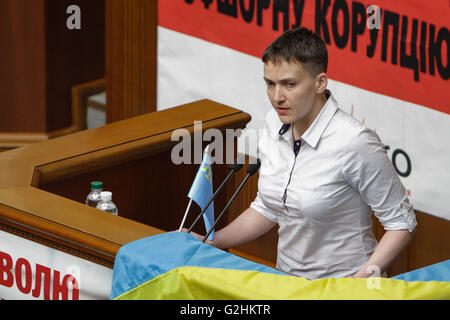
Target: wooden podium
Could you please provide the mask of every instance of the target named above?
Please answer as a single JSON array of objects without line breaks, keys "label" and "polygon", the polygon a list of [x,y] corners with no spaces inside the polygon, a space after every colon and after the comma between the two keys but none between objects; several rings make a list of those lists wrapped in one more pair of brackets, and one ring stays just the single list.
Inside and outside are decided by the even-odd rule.
[{"label": "wooden podium", "polygon": [[[187,129],[193,137],[195,121],[202,121],[202,131],[214,128],[221,130],[243,128],[252,117],[242,111],[207,100],[202,100],[173,108],[111,123],[105,126],[72,134],[5,152],[0,154],[0,230],[5,231],[105,266],[112,268],[116,253],[121,246],[135,240],[178,228],[188,202],[187,194],[200,164],[187,164],[175,165],[171,160],[171,148],[179,142],[171,140],[172,132],[178,128]],[[104,190],[112,191],[114,201],[120,210],[118,217],[84,205],[84,201],[90,190],[90,181],[103,181]],[[214,164],[213,169],[214,190],[222,182],[228,171],[226,164]],[[226,190],[215,202],[221,209],[234,190]],[[186,225],[193,221],[198,211],[192,209]]]}]

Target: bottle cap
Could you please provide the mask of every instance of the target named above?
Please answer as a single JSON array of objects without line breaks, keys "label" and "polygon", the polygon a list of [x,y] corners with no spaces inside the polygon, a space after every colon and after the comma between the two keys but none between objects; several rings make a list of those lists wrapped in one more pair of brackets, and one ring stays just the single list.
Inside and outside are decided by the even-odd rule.
[{"label": "bottle cap", "polygon": [[96,190],[101,190],[103,187],[103,183],[99,181],[92,181],[91,184],[91,189]]},{"label": "bottle cap", "polygon": [[109,191],[102,191],[100,194],[102,201],[111,201],[112,197],[112,193]]}]

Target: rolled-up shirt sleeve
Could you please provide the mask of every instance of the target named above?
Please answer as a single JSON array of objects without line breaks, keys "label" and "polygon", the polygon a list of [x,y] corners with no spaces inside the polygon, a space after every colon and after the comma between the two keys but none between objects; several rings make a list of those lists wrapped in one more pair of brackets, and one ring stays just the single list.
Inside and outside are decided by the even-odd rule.
[{"label": "rolled-up shirt sleeve", "polygon": [[265,205],[260,196],[258,191],[256,198],[250,205],[250,207],[254,209],[269,220],[275,223],[277,223],[277,215]]},{"label": "rolled-up shirt sleeve", "polygon": [[340,160],[343,174],[347,181],[353,188],[359,192],[361,197],[366,204],[370,206],[385,230],[409,230],[411,233],[417,225],[416,217],[408,197],[407,192],[396,172],[389,158],[383,145],[374,131],[364,128],[355,136],[350,140]]}]

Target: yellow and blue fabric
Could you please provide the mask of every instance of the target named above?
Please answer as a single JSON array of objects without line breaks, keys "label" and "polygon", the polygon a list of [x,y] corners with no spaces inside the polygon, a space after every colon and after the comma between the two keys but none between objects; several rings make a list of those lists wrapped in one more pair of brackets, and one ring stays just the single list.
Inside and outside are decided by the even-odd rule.
[{"label": "yellow and blue fabric", "polygon": [[[213,177],[212,173],[211,162],[208,152],[205,152],[203,156],[202,164],[201,164],[188,194],[188,197],[194,201],[200,206],[202,211],[206,206],[213,194]],[[210,205],[203,215],[206,231],[209,231],[214,222],[214,201]],[[214,231],[212,231],[207,240],[212,240],[214,237]]]},{"label": "yellow and blue fabric", "polygon": [[310,280],[289,275],[272,268],[244,259],[201,242],[190,234],[179,232],[171,232],[135,241],[122,247],[117,254],[114,269],[112,287],[110,298],[119,300],[136,299],[197,299],[201,300],[218,299],[272,300],[277,299],[450,299],[450,259],[432,268],[439,269],[437,273],[432,272],[418,282],[412,273],[404,275],[405,279],[371,278],[367,279],[337,278]]}]

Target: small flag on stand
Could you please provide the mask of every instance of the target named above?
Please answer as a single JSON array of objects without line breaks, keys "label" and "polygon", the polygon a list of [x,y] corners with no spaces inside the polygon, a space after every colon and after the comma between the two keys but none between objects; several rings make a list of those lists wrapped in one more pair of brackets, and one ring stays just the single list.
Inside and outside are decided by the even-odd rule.
[{"label": "small flag on stand", "polygon": [[[196,202],[200,206],[201,210],[203,210],[212,196],[213,194],[213,185],[211,163],[209,153],[205,150],[202,163],[198,171],[188,194],[188,197]],[[211,203],[208,208],[203,215],[203,218],[205,223],[206,233],[210,229],[214,222],[214,202]],[[212,240],[214,237],[214,232],[213,230],[207,240]]]}]

